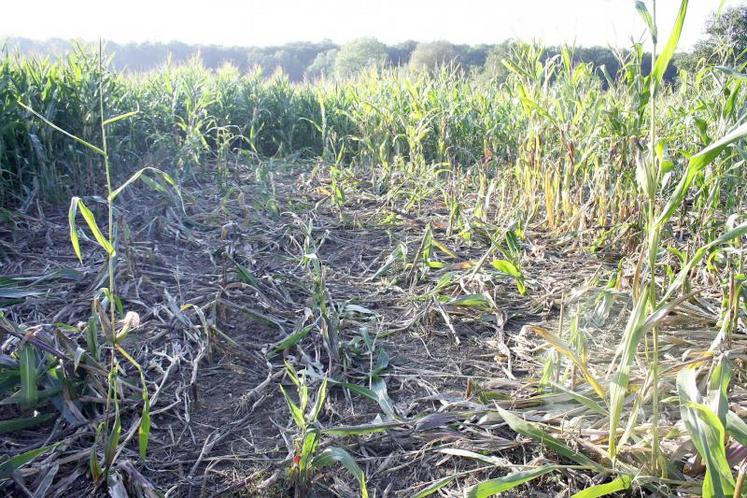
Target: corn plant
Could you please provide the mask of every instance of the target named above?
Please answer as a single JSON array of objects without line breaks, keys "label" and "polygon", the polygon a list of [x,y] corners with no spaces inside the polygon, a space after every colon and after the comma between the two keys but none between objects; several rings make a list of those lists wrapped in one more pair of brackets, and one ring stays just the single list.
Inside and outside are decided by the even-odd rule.
[{"label": "corn plant", "polygon": [[[655,1],[651,14],[642,1],[636,5],[648,27],[654,44],[652,72],[648,77],[650,88],[650,130],[648,158],[639,160],[637,174],[639,185],[647,201],[646,227],[648,276],[641,286],[624,334],[624,342],[620,345],[621,355],[618,369],[610,388],[610,421],[609,452],[612,457],[616,456],[619,443],[617,434],[628,384],[630,368],[640,342],[645,334],[651,333],[653,350],[649,358],[653,409],[652,428],[652,454],[651,468],[664,471],[665,467],[660,460],[658,426],[659,408],[659,352],[657,330],[657,323],[678,300],[672,301],[675,292],[680,288],[695,260],[699,260],[707,250],[725,242],[744,235],[746,226],[736,227],[697,251],[693,259],[686,264],[680,274],[671,285],[662,299],[658,299],[655,277],[662,233],[665,225],[683,202],[688,189],[694,178],[730,144],[747,134],[747,126],[741,125],[723,138],[691,157],[682,178],[662,209],[657,206],[657,195],[663,174],[663,144],[657,141],[655,118],[658,91],[663,79],[663,75],[677,45],[687,10],[687,1],[683,0],[671,36],[660,55],[656,55],[657,28]],[[708,496],[721,496],[710,489],[712,482],[707,475],[703,493]],[[692,424],[687,427],[692,432],[696,425]]]},{"label": "corn plant", "polygon": [[324,407],[327,395],[328,378],[324,378],[316,394],[313,404],[310,405],[309,390],[305,374],[299,377],[292,365],[286,362],[285,366],[287,374],[296,389],[297,403],[281,385],[280,387],[290,410],[296,429],[297,436],[294,438],[292,462],[289,473],[294,485],[295,496],[299,498],[308,496],[311,478],[314,471],[337,463],[342,465],[359,481],[362,498],[367,498],[368,494],[366,484],[365,475],[350,454],[342,448],[336,447],[330,447],[318,452],[321,433],[319,429],[318,419]]},{"label": "corn plant", "polygon": [[[117,356],[121,356],[137,370],[141,378],[143,406],[139,427],[139,445],[141,457],[145,458],[150,430],[150,414],[148,389],[142,368],[122,346],[122,342],[132,330],[139,326],[139,315],[129,311],[118,324],[116,317],[118,299],[116,293],[116,245],[114,227],[114,204],[119,195],[136,180],[148,178],[148,183],[153,183],[145,174],[156,174],[175,187],[174,181],[168,174],[156,168],[148,167],[140,169],[118,187],[113,187],[106,128],[117,122],[135,116],[138,111],[128,112],[106,119],[104,102],[102,48],[100,44],[99,49],[99,103],[101,146],[97,146],[59,127],[25,104],[18,102],[22,107],[52,128],[97,154],[101,158],[106,177],[108,228],[108,235],[103,235],[94,214],[79,197],[72,197],[68,216],[70,232],[70,240],[75,254],[82,262],[82,256],[78,234],[77,215],[80,213],[98,245],[105,251],[107,260],[108,286],[102,290],[108,310],[108,314],[94,301],[95,318],[100,326],[111,352],[110,358],[106,409],[107,417],[96,434],[106,433],[104,469],[100,466],[95,450],[91,454],[91,472],[95,481],[105,478],[114,462],[115,452],[120,443],[121,429],[118,374],[121,369]],[[22,352],[24,367],[30,379],[32,366],[36,369],[33,352],[26,345]],[[22,389],[28,402],[34,402],[36,395],[30,381],[22,384]],[[114,415],[113,423],[109,429],[109,415],[113,409]]]}]

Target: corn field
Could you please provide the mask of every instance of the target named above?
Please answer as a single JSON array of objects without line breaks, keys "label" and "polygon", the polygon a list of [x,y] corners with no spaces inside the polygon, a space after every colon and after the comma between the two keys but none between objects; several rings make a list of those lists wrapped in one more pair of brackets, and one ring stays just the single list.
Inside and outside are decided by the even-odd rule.
[{"label": "corn field", "polygon": [[444,66],[434,74],[372,69],[345,80],[298,84],[281,75],[204,69],[198,60],[144,74],[120,74],[109,69],[100,49],[82,48],[58,62],[5,54],[0,63],[0,488],[7,496],[378,496],[653,496],[746,496],[747,450],[747,296],[746,93],[744,68],[704,66],[669,85],[663,81],[688,9],[684,0],[669,40],[657,40],[655,16],[638,5],[654,41],[651,55],[640,44],[622,54],[617,80],[590,64],[574,63],[571,48],[548,60],[537,45],[522,45],[503,61],[510,74],[504,83]]}]

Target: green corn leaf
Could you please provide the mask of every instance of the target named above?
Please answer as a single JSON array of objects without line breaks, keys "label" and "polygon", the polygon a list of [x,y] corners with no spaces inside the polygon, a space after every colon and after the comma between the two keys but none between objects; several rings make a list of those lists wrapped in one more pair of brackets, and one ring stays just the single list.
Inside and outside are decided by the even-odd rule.
[{"label": "green corn leaf", "polygon": [[696,379],[697,371],[692,367],[686,367],[679,372],[677,383],[680,402],[681,417],[692,439],[693,444],[706,465],[706,474],[702,490],[702,497],[709,498],[732,496],[735,484],[726,456],[725,443],[725,429],[719,418],[713,410],[700,402],[701,397],[697,387]]},{"label": "green corn leaf", "polygon": [[397,422],[390,422],[386,423],[375,423],[350,426],[341,426],[324,429],[323,432],[329,435],[343,437],[370,434],[387,431],[387,430],[401,427],[403,423]]},{"label": "green corn leaf", "polygon": [[142,177],[143,177],[144,173],[149,172],[155,173],[159,175],[170,185],[176,189],[176,183],[170,175],[160,169],[153,167],[144,167],[136,172],[119,187],[109,195],[108,199],[113,202],[120,193],[133,183]]},{"label": "green corn leaf", "polygon": [[560,455],[571,460],[576,462],[581,465],[588,466],[591,468],[601,470],[601,466],[584,455],[574,450],[564,443],[541,429],[538,425],[520,418],[512,413],[498,406],[496,408],[502,418],[510,427],[514,431],[520,434],[533,439]]},{"label": "green corn leaf", "polygon": [[489,309],[491,306],[490,302],[484,295],[480,294],[472,294],[453,299],[448,302],[449,305],[462,307],[482,309]]},{"label": "green corn leaf", "polygon": [[19,100],[18,103],[24,109],[32,114],[52,128],[57,131],[65,135],[88,148],[101,155],[106,157],[106,154],[103,150],[96,146],[70,133],[54,124],[43,116]]},{"label": "green corn leaf", "polygon": [[97,454],[96,447],[99,443],[104,425],[102,421],[97,427],[93,446],[92,446],[89,459],[89,471],[90,471],[92,480],[96,483],[98,483],[103,475],[103,471]]},{"label": "green corn leaf", "polygon": [[746,136],[747,136],[747,123],[743,123],[730,132],[719,140],[713,143],[690,158],[686,171],[656,221],[656,224],[660,226],[667,222],[684,200],[691,184],[699,173],[707,166],[729,145]]},{"label": "green corn leaf", "polygon": [[726,3],[726,0],[720,0],[719,5],[717,9],[715,14],[717,18],[721,16],[723,9]]},{"label": "green corn leaf", "polygon": [[149,441],[151,426],[150,403],[148,390],[143,381],[142,399],[143,397],[143,406],[140,424],[138,430],[139,450],[140,456],[143,460],[146,458]]},{"label": "green corn leaf", "polygon": [[304,416],[302,411],[292,400],[285,390],[281,384],[280,389],[284,396],[291,412],[293,418],[295,422],[298,427],[305,427],[305,421]]},{"label": "green corn leaf", "polygon": [[9,420],[4,420],[0,421],[0,434],[12,432],[40,425],[55,419],[57,415],[53,413],[44,414],[33,417],[18,418]]},{"label": "green corn leaf", "polygon": [[437,491],[443,488],[452,482],[455,478],[454,476],[450,476],[445,478],[440,479],[415,494],[412,498],[424,498],[431,495]]},{"label": "green corn leaf", "polygon": [[589,397],[568,388],[558,383],[552,382],[551,385],[555,388],[571,397],[575,401],[584,406],[593,412],[606,418],[609,414],[607,410],[597,402]]},{"label": "green corn leaf", "polygon": [[20,403],[22,408],[27,409],[34,407],[37,403],[39,398],[37,385],[38,381],[37,359],[36,350],[31,344],[27,343],[22,346],[20,353],[19,362],[21,389],[20,390],[21,396]]},{"label": "green corn leaf", "polygon": [[623,349],[618,370],[614,375],[609,387],[610,428],[609,433],[609,453],[613,458],[616,454],[617,429],[620,425],[625,398],[629,382],[630,366],[636,354],[644,330],[643,326],[646,318],[645,313],[648,306],[649,296],[647,288],[640,296],[627,322],[621,345]]},{"label": "green corn leaf", "polygon": [[229,255],[228,258],[233,262],[237,269],[239,278],[242,282],[246,283],[255,287],[259,287],[259,282],[249,269],[238,263],[233,257]]},{"label": "green corn leaf", "polygon": [[81,262],[82,259],[77,232],[76,215],[79,210],[97,242],[107,253],[112,258],[115,254],[114,249],[110,242],[103,235],[96,222],[94,215],[87,207],[79,197],[72,197],[68,217],[71,242],[76,255]]},{"label": "green corn leaf", "polygon": [[290,334],[285,338],[277,343],[272,349],[268,355],[270,358],[278,353],[288,349],[292,347],[302,340],[305,337],[313,330],[313,326],[307,326]]},{"label": "green corn leaf", "polygon": [[688,0],[682,0],[680,6],[676,20],[669,38],[664,48],[661,53],[656,59],[652,73],[658,85],[662,83],[664,75],[674,54],[680,39],[688,7]]},{"label": "green corn leaf", "polygon": [[647,26],[655,44],[657,41],[658,35],[657,28],[655,24],[652,16],[645,3],[641,0],[637,0],[635,5],[636,9],[643,20]]},{"label": "green corn leaf", "polygon": [[739,417],[736,413],[729,411],[726,417],[726,422],[725,426],[728,433],[732,438],[744,446],[747,446],[747,423]]},{"label": "green corn leaf", "polygon": [[17,470],[37,457],[55,447],[56,445],[51,446],[46,446],[25,452],[0,462],[0,480],[8,479]]},{"label": "green corn leaf", "polygon": [[747,80],[747,74],[738,71],[733,68],[726,66],[717,65],[713,68],[739,80]]},{"label": "green corn leaf", "polygon": [[358,481],[360,486],[362,498],[368,498],[368,494],[365,475],[353,458],[346,450],[338,447],[330,447],[323,451],[313,459],[312,464],[315,468],[321,468],[338,463],[342,464]]},{"label": "green corn leaf", "polygon": [[299,463],[299,466],[302,471],[308,468],[309,463],[317,449],[318,443],[318,432],[314,429],[308,429],[305,434],[301,446],[301,459]]},{"label": "green corn leaf", "polygon": [[327,392],[328,378],[325,376],[319,389],[313,406],[311,410],[307,419],[307,422],[312,423],[317,420],[326,400]]},{"label": "green corn leaf", "polygon": [[367,398],[378,403],[384,414],[393,418],[395,417],[394,406],[392,401],[388,394],[385,381],[380,378],[376,378],[371,384],[371,389],[352,383],[339,383],[339,385]]},{"label": "green corn leaf", "polygon": [[629,490],[632,484],[632,480],[631,476],[625,475],[621,475],[621,476],[607,483],[592,486],[574,494],[571,498],[596,498],[609,495],[611,494]]},{"label": "green corn leaf", "polygon": [[721,423],[725,426],[727,414],[729,410],[728,389],[732,376],[732,367],[731,363],[725,356],[721,356],[713,368],[709,379],[708,388],[706,396],[706,403],[718,417]]},{"label": "green corn leaf", "polygon": [[555,465],[545,465],[535,469],[516,472],[503,477],[484,481],[465,490],[465,498],[486,498],[512,489],[518,486],[555,470],[559,467]]},{"label": "green corn leaf", "polygon": [[518,267],[513,263],[507,260],[501,259],[491,261],[491,266],[499,272],[512,277],[515,279],[518,292],[522,295],[524,295],[526,290],[524,283],[524,276]]},{"label": "green corn leaf", "polygon": [[121,435],[121,421],[118,407],[115,405],[115,417],[112,429],[108,436],[105,448],[105,465],[106,469],[110,468],[114,461],[117,449],[119,446]]},{"label": "green corn leaf", "polygon": [[136,115],[140,112],[138,110],[127,112],[111,118],[109,118],[103,121],[103,126],[107,126],[115,123],[122,120],[127,119]]},{"label": "green corn leaf", "polygon": [[44,293],[40,291],[29,290],[16,287],[0,287],[0,298],[5,299],[23,299],[27,297],[31,297],[38,296]]},{"label": "green corn leaf", "polygon": [[693,256],[682,268],[677,276],[668,289],[662,301],[666,301],[679,289],[684,285],[693,267],[701,261],[710,250],[732,240],[747,236],[747,221],[724,233],[714,240],[698,249]]}]

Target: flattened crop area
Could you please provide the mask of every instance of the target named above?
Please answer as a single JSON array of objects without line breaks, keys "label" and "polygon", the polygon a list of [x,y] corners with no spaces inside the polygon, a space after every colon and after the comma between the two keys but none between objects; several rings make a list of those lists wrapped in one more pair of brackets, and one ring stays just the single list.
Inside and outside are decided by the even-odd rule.
[{"label": "flattened crop area", "polygon": [[[268,162],[237,167],[233,182],[222,190],[198,179],[182,188],[184,210],[172,197],[138,191],[138,203],[124,203],[117,273],[122,310],[138,312],[140,323],[121,345],[142,367],[150,396],[151,432],[147,458],[138,456],[138,427],[142,405],[137,373],[130,364],[120,363],[122,442],[108,480],[95,488],[89,472],[92,451],[99,459],[106,449],[94,438],[98,427],[115,415],[106,410],[106,386],[93,382],[84,395],[50,392],[48,412],[58,414],[41,424],[3,434],[3,452],[54,445],[47,455],[16,471],[5,492],[42,489],[47,497],[126,488],[132,496],[156,496],[156,489],[170,496],[360,496],[361,483],[341,460],[301,469],[305,433],[314,430],[316,455],[334,448],[345,450],[362,472],[369,496],[424,496],[430,492],[461,496],[469,485],[523,470],[565,465],[564,473],[551,472],[512,491],[518,495],[549,496],[590,486],[593,465],[579,465],[560,451],[548,450],[514,429],[500,410],[522,410],[537,422],[577,416],[579,394],[561,390],[537,398],[538,380],[547,373],[546,359],[558,356],[539,335],[567,327],[574,317],[559,304],[597,274],[609,271],[609,262],[574,250],[573,240],[552,242],[528,231],[520,234],[490,222],[490,212],[466,234],[450,231],[448,209],[438,200],[407,210],[375,194],[362,182],[338,203],[328,177],[316,177],[309,165]],[[89,242],[82,266],[69,248],[66,215],[34,207],[14,216],[1,228],[4,274],[15,276],[16,295],[7,297],[5,332],[26,323],[25,336],[45,339],[66,368],[79,368],[92,297],[105,277],[105,258]],[[3,420],[30,414],[12,404],[0,406]],[[627,304],[622,298],[602,314],[613,323]],[[302,428],[289,406],[303,408],[303,396],[309,399]],[[311,407],[321,398],[317,413],[310,415]],[[102,347],[101,362],[112,353]]]}]

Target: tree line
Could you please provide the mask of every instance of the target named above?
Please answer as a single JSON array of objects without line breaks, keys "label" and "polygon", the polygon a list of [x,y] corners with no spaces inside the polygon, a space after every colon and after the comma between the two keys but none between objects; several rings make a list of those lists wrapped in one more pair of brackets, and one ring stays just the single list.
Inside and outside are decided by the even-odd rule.
[{"label": "tree line", "polygon": [[[121,71],[141,72],[155,69],[165,63],[181,64],[197,57],[206,68],[217,69],[228,63],[243,72],[261,70],[268,76],[282,70],[292,82],[350,76],[366,68],[407,67],[416,70],[430,71],[446,64],[467,72],[477,72],[501,79],[508,72],[503,61],[521,42],[512,39],[498,44],[464,45],[443,41],[425,42],[407,41],[389,46],[373,38],[361,38],[342,45],[326,40],[319,42],[293,42],[278,46],[256,47],[228,47],[213,45],[192,45],[180,42],[156,43],[149,42],[120,44],[108,41],[105,46],[113,67]],[[718,15],[713,14],[706,24],[706,35],[691,52],[679,54],[666,75],[667,80],[674,81],[679,69],[692,70],[705,63],[738,66],[743,64],[747,47],[747,5],[728,9]],[[576,62],[591,63],[599,70],[600,77],[616,78],[621,59],[627,51],[598,46],[594,47],[575,47],[572,52]],[[60,57],[84,43],[59,39],[38,41],[21,38],[9,38],[5,43],[5,50],[21,54]],[[560,47],[546,47],[543,58],[556,57],[560,52]],[[644,58],[644,73],[647,69],[648,59]]]}]

